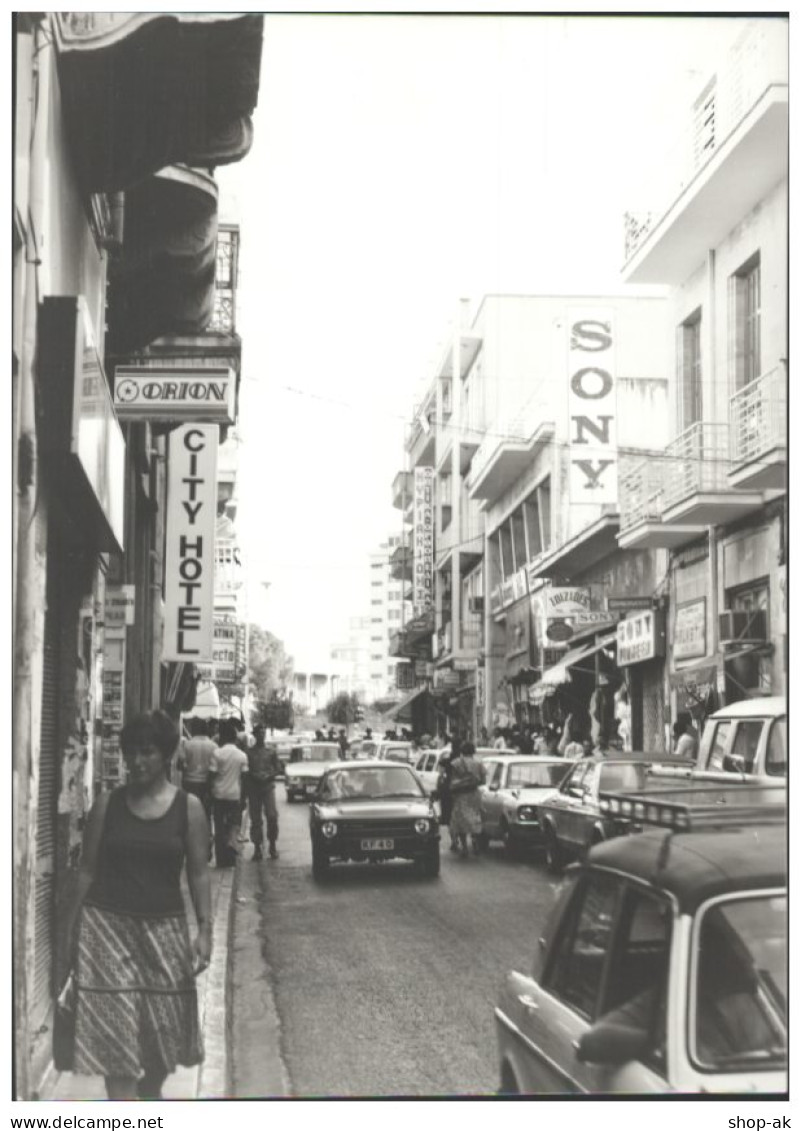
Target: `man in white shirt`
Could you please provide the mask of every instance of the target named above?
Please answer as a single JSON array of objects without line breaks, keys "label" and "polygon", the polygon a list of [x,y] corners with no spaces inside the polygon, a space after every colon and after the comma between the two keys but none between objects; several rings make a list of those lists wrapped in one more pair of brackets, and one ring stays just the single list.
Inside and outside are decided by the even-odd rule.
[{"label": "man in white shirt", "polygon": [[234,721],[225,719],[220,724],[220,747],[213,753],[210,770],[214,813],[214,832],[216,867],[233,867],[237,857],[237,837],[239,829],[243,791],[248,768],[248,758],[236,744],[237,732]]}]

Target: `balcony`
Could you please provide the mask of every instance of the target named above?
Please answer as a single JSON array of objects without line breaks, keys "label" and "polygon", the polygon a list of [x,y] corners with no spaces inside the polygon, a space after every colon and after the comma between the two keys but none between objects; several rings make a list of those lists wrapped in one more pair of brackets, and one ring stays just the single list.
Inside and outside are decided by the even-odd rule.
[{"label": "balcony", "polygon": [[392,487],[392,504],[395,509],[399,509],[406,514],[413,502],[413,476],[411,472],[405,471],[400,471],[395,476]]},{"label": "balcony", "polygon": [[410,540],[405,538],[394,550],[389,560],[390,575],[394,580],[409,581],[413,580],[413,551]]},{"label": "balcony", "polygon": [[431,407],[420,411],[414,418],[406,444],[406,449],[409,455],[409,462],[412,469],[419,467],[434,467],[434,462],[436,445],[434,424],[435,416],[435,409]]},{"label": "balcony", "polygon": [[730,443],[731,467],[728,473],[729,484],[734,487],[756,490],[786,489],[787,465],[787,367],[782,363],[743,387],[730,399]]},{"label": "balcony", "polygon": [[700,422],[692,425],[672,441],[666,448],[662,522],[667,523],[679,523],[703,526],[721,524],[732,521],[763,505],[762,492],[735,489],[731,486],[728,475],[731,466],[729,451],[729,425],[724,423]]},{"label": "balcony", "polygon": [[756,21],[738,41],[725,66],[712,79],[693,107],[686,127],[674,145],[668,141],[653,184],[641,192],[642,208],[630,210],[625,219],[625,282],[679,284],[692,273],[709,249],[716,246],[788,173],[788,91],[787,22],[782,20]]},{"label": "balcony", "polygon": [[666,470],[666,460],[653,456],[632,465],[628,471],[621,474],[619,483],[620,523],[618,543],[622,549],[674,548],[704,532],[704,527],[690,524],[667,524],[662,521]]},{"label": "balcony", "polygon": [[554,437],[554,423],[546,418],[550,410],[539,397],[526,402],[514,416],[500,418],[493,423],[474,456],[467,486],[470,498],[474,500],[483,500],[487,506],[496,501],[530,465],[536,456]]}]

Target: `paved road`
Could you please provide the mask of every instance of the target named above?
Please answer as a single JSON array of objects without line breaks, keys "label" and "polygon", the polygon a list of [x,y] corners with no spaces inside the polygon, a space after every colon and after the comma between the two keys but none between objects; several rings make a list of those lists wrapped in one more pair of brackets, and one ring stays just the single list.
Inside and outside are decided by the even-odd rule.
[{"label": "paved road", "polygon": [[[287,805],[280,785],[280,860],[252,863],[250,845],[241,866],[234,963],[234,1070],[236,1095],[290,1094],[303,1096],[438,1095],[487,1094],[497,1089],[498,1075],[493,1010],[500,979],[510,967],[527,968],[555,886],[542,864],[507,860],[499,845],[480,858],[464,860],[449,853],[444,829],[442,875],[437,881],[419,878],[403,863],[333,866],[330,878],[321,885],[311,879],[307,805]],[[274,1041],[264,1034],[264,1017],[277,1012]],[[279,1050],[283,1064],[282,1085],[271,1059]]]}]

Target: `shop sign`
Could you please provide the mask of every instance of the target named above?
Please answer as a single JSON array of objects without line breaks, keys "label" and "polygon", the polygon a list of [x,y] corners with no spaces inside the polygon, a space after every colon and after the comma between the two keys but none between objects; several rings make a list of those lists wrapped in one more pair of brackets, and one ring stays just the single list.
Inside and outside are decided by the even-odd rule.
[{"label": "shop sign", "polygon": [[477,659],[468,660],[458,659],[453,659],[453,668],[455,671],[474,672],[477,668],[478,663]]},{"label": "shop sign", "polygon": [[617,624],[617,666],[624,666],[647,661],[664,654],[664,631],[661,618],[653,610],[638,613]]},{"label": "shop sign", "polygon": [[434,675],[434,688],[438,690],[459,688],[461,679],[459,672],[448,670],[435,670]]},{"label": "shop sign", "polygon": [[[594,615],[590,609],[590,593],[588,589],[572,587],[555,587],[548,585],[530,598],[532,614],[535,620],[537,639],[541,644],[547,640],[558,646],[566,648],[579,623],[587,623],[587,619]],[[552,634],[555,625],[560,626],[555,629],[556,635]]]},{"label": "shop sign", "polygon": [[114,634],[124,634],[126,627],[134,624],[135,604],[135,586],[131,584],[116,586],[106,586],[104,602],[104,629],[106,633]]},{"label": "shop sign", "polygon": [[549,640],[559,643],[569,640],[573,634],[573,629],[565,620],[553,620],[547,626],[546,631],[546,635]]},{"label": "shop sign", "polygon": [[235,374],[231,368],[188,367],[159,369],[139,366],[119,366],[115,368],[114,403],[119,419],[127,421],[174,422],[198,422],[230,424],[235,423]]},{"label": "shop sign", "polygon": [[216,519],[216,468],[219,431],[216,425],[182,425],[170,435],[170,449],[166,527],[165,576],[165,613],[163,661],[213,661],[214,595],[214,550]]},{"label": "shop sign", "polygon": [[433,480],[434,468],[427,467],[414,469],[413,515],[413,610],[416,616],[423,614],[433,607],[434,530]]},{"label": "shop sign", "polygon": [[706,656],[706,598],[700,598],[696,600],[677,605],[673,635],[673,660],[683,660]]},{"label": "shop sign", "polygon": [[611,596],[606,599],[607,608],[609,612],[622,612],[640,610],[649,610],[653,608],[654,600],[652,596],[631,596],[613,597]]},{"label": "shop sign", "polygon": [[568,408],[570,429],[569,446],[569,496],[572,504],[616,504],[618,495],[617,479],[615,342],[612,315],[608,309],[570,310],[570,333],[568,349]]}]

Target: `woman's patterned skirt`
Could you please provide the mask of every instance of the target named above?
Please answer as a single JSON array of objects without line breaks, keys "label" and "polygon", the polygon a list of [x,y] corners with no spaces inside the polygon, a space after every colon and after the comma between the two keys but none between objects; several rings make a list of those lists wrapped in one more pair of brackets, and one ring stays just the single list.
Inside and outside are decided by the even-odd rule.
[{"label": "woman's patterned skirt", "polygon": [[145,1073],[168,1075],[179,1065],[197,1065],[204,1058],[187,921],[184,914],[156,917],[128,914],[84,904],[81,915],[76,970],[77,998],[75,1054],[75,1073],[138,1078]]}]

